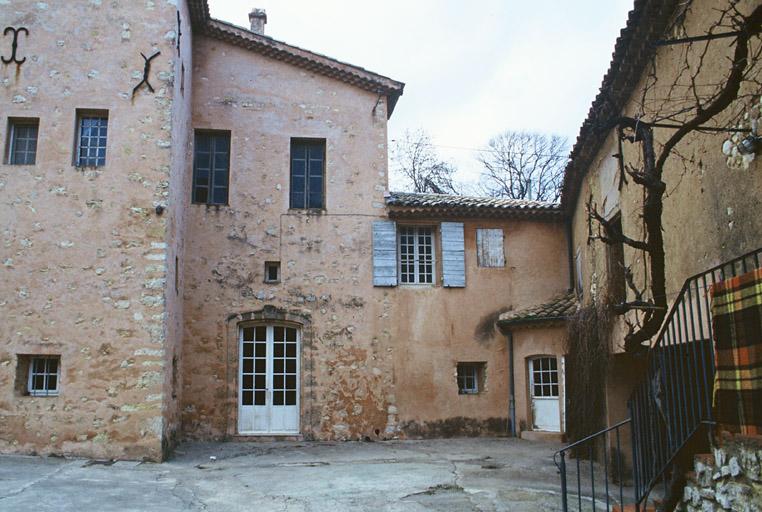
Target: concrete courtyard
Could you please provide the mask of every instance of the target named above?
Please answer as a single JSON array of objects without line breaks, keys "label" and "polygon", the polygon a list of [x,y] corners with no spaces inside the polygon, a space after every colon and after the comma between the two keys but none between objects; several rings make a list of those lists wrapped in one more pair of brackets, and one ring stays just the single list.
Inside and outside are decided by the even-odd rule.
[{"label": "concrete courtyard", "polygon": [[559,510],[559,479],[551,457],[557,445],[511,439],[449,439],[445,440],[325,443],[289,442],[265,443],[197,443],[181,445],[171,460],[163,464],[13,456],[0,457],[0,511],[100,511],[301,511],[546,511]]}]

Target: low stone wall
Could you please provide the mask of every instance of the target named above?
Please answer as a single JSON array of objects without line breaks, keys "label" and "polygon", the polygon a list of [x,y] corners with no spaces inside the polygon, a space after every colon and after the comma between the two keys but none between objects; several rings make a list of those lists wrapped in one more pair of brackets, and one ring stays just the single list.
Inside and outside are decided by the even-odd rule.
[{"label": "low stone wall", "polygon": [[681,505],[678,510],[693,512],[703,512],[727,510],[750,512],[762,512],[762,436],[734,436],[725,434],[711,455],[697,455],[694,464],[694,473],[689,476]]}]

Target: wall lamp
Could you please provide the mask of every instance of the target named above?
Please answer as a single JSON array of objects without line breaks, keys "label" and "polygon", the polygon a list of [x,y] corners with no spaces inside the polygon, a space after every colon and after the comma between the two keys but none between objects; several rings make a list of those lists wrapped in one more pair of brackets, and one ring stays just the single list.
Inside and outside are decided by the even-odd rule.
[{"label": "wall lamp", "polygon": [[739,152],[744,155],[753,154],[757,152],[759,148],[760,142],[762,142],[762,136],[757,136],[750,134],[739,142],[736,146]]}]

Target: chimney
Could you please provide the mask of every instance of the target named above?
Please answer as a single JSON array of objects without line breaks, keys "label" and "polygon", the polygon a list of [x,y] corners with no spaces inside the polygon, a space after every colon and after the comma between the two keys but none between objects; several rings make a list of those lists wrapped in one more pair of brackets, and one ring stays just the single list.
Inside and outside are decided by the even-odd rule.
[{"label": "chimney", "polygon": [[267,23],[267,18],[266,11],[263,9],[254,8],[249,14],[249,18],[251,26],[251,31],[257,34],[264,35],[265,24]]}]

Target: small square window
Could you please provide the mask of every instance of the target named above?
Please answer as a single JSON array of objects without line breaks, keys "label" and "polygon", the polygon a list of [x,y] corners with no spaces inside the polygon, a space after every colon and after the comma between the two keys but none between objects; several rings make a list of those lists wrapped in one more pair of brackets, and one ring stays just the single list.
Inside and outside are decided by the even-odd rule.
[{"label": "small square window", "polygon": [[19,365],[18,370],[21,375],[26,369],[26,385],[25,394],[33,396],[57,396],[59,391],[60,371],[60,355],[34,355],[32,356],[19,356]]},{"label": "small square window", "polygon": [[485,363],[479,362],[477,363],[458,363],[457,368],[457,376],[458,390],[459,394],[478,394],[484,389],[484,373]]},{"label": "small square window", "polygon": [[34,165],[36,162],[36,156],[38,137],[39,119],[33,118],[10,118],[8,124],[8,135],[6,163],[12,165]]},{"label": "small square window", "polygon": [[265,263],[265,282],[270,283],[276,283],[280,281],[280,261],[270,261]]},{"label": "small square window", "polygon": [[77,167],[97,167],[104,166],[106,162],[107,136],[108,126],[108,111],[99,110],[97,111],[77,109],[77,133],[74,164]]}]

